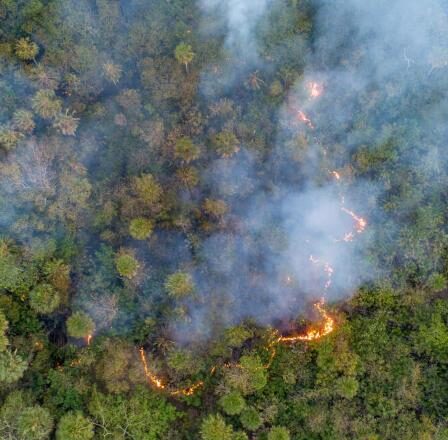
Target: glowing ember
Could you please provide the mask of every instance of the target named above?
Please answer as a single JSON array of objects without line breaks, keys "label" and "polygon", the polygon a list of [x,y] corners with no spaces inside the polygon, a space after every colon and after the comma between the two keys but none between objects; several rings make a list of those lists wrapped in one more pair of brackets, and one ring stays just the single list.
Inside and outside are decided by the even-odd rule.
[{"label": "glowing ember", "polygon": [[348,242],[349,242],[353,241],[354,237],[354,236],[353,232],[348,232],[350,233],[346,233],[343,238],[343,241]]},{"label": "glowing ember", "polygon": [[314,257],[312,256],[314,255],[310,255],[309,259],[312,263],[317,264],[319,263],[319,259],[318,259]]},{"label": "glowing ember", "polygon": [[299,110],[297,113],[297,116],[298,120],[306,124],[309,128],[314,129],[314,126],[312,122],[306,115],[303,111]]},{"label": "glowing ember", "polygon": [[310,255],[309,260],[310,261],[314,264],[321,264],[323,265],[323,269],[327,276],[327,280],[324,286],[324,290],[327,291],[331,285],[332,279],[332,278],[334,271],[333,267],[327,262],[323,262],[312,255]]},{"label": "glowing ember", "polygon": [[328,278],[324,286],[324,290],[328,290],[331,284],[332,280],[332,276],[334,271],[333,267],[328,264],[330,263],[325,262],[324,266],[324,270],[327,275],[327,279]]},{"label": "glowing ember", "polygon": [[352,211],[342,206],[341,210],[351,216],[356,223],[356,229],[357,233],[363,233],[367,225],[367,221],[363,218],[358,216]]},{"label": "glowing ember", "polygon": [[333,170],[332,172],[331,170],[331,174],[335,177],[336,180],[340,180],[341,177],[339,173],[338,172]]},{"label": "glowing ember", "polygon": [[314,99],[319,97],[321,96],[323,92],[323,88],[322,84],[318,83],[319,82],[309,81],[307,85],[309,92],[310,97]]},{"label": "glowing ember", "polygon": [[314,306],[321,316],[322,316],[324,323],[323,327],[319,329],[309,329],[306,333],[289,336],[281,336],[278,341],[280,343],[293,343],[299,341],[314,341],[319,339],[333,332],[335,325],[334,319],[328,314],[324,307],[325,302],[323,298],[322,300],[314,304]]},{"label": "glowing ember", "polygon": [[86,337],[86,341],[87,345],[90,345],[91,341],[93,337],[94,336],[90,334]]},{"label": "glowing ember", "polygon": [[189,387],[184,388],[176,390],[170,392],[171,395],[179,395],[190,396],[194,394],[197,389],[201,388],[204,384],[202,381],[198,381],[198,382]]}]

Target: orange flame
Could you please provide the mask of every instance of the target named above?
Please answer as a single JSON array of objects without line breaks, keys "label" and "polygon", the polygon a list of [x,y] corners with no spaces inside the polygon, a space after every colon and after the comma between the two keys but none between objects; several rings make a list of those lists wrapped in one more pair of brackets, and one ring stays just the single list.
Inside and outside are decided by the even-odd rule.
[{"label": "orange flame", "polygon": [[309,92],[310,97],[314,99],[319,97],[321,96],[323,92],[323,88],[322,84],[319,83],[314,81],[310,81],[307,85]]},{"label": "orange flame", "polygon": [[356,229],[357,233],[363,233],[367,226],[367,221],[363,218],[358,216],[352,211],[344,207],[341,207],[341,210],[351,216],[352,218],[356,223]]},{"label": "orange flame", "polygon": [[313,305],[322,317],[324,321],[323,327],[319,329],[309,329],[306,333],[289,336],[281,336],[278,340],[279,343],[293,343],[299,341],[314,341],[319,339],[329,334],[334,331],[335,326],[335,322],[333,318],[327,312],[324,307],[325,302],[323,299]]},{"label": "orange flame", "polygon": [[93,335],[89,334],[88,336],[87,334],[86,341],[87,345],[90,345],[91,341],[93,337]]},{"label": "orange flame", "polygon": [[[262,367],[268,369],[277,355],[277,344],[288,344],[303,341],[307,342],[319,340],[333,332],[335,328],[335,321],[325,308],[325,299],[323,298],[313,305],[323,320],[323,324],[320,328],[312,327],[308,329],[305,333],[300,333],[288,336],[278,336],[278,332],[275,333],[275,337],[266,347],[269,353],[269,359],[267,364]],[[145,374],[151,384],[160,389],[167,389],[167,387],[159,377],[150,371],[148,365],[143,347],[139,349],[141,360]],[[355,222],[355,230],[358,234],[363,233],[367,226],[367,221],[344,206],[345,201],[343,195],[341,195],[341,210],[350,216]],[[324,292],[327,292],[331,285],[334,271],[333,267],[327,262],[310,255],[309,260],[314,264],[322,265],[327,278],[324,287]],[[289,110],[292,118],[295,118],[306,125],[311,129],[315,128],[314,124],[302,110],[297,110],[297,106],[290,102]],[[191,396],[200,388],[204,386],[204,381],[199,381],[188,387],[169,390],[169,394],[175,396],[181,395],[186,396]],[[323,94],[323,85],[317,82],[311,81],[307,84],[310,98],[316,99]],[[353,241],[355,235],[354,230],[345,234],[342,240],[336,240],[336,242],[343,241],[348,242]],[[242,368],[241,364],[233,364],[228,362],[223,364],[224,369],[233,367]],[[341,175],[334,170],[329,172],[336,180],[340,181]],[[291,284],[293,280],[288,274],[285,280],[285,284]],[[215,364],[210,371],[210,375],[215,374],[217,367]],[[88,345],[90,342],[91,334],[88,338]],[[328,151],[324,149],[324,155]],[[304,240],[308,243],[310,240]]]},{"label": "orange flame", "polygon": [[145,354],[143,347],[141,347],[139,351],[145,374],[149,381],[159,389],[165,389],[165,386],[160,378],[159,378],[149,370]]},{"label": "orange flame", "polygon": [[312,255],[309,256],[309,261],[310,261],[314,264],[323,264],[324,269],[323,269],[327,276],[327,281],[325,282],[324,289],[326,291],[330,288],[332,281],[332,277],[334,272],[334,268],[327,262],[316,258]]},{"label": "orange flame", "polygon": [[[322,299],[313,305],[324,319],[324,326],[320,329],[309,329],[306,333],[289,336],[281,336],[276,338],[268,345],[267,349],[270,353],[268,364],[263,365],[263,369],[268,369],[271,365],[277,353],[276,345],[280,343],[287,344],[299,341],[315,341],[327,335],[333,331],[335,326],[334,320],[327,312],[324,307],[325,301]],[[145,375],[150,383],[158,389],[164,390],[168,388],[159,377],[150,371],[146,358],[144,348],[140,347],[139,352]],[[191,396],[199,389],[204,386],[204,381],[199,381],[185,388],[171,389],[169,392],[170,395],[175,396],[183,395],[184,396]],[[241,365],[237,364],[233,365],[229,363],[223,363],[224,368],[236,367],[241,368]],[[210,371],[210,376],[215,373],[217,366],[213,366]]]},{"label": "orange flame", "polygon": [[333,170],[332,172],[331,170],[331,174],[335,177],[336,180],[340,180],[341,176],[340,175],[337,171]]},{"label": "orange flame", "polygon": [[[143,346],[139,350],[141,360],[145,374],[149,382],[157,388],[163,390],[167,388],[161,379],[149,369],[145,354]],[[184,388],[175,389],[170,391],[169,393],[174,396],[180,395],[189,396],[193,395],[196,391],[204,385],[203,381],[198,381],[192,385]]]},{"label": "orange flame", "polygon": [[188,387],[175,390],[171,391],[170,394],[173,395],[180,395],[189,396],[193,395],[196,391],[196,390],[200,388],[205,384],[201,381],[198,381],[198,382]]},{"label": "orange flame", "polygon": [[313,129],[315,128],[312,122],[306,115],[303,111],[299,110],[297,113],[297,116],[298,120],[306,124],[309,128]]}]

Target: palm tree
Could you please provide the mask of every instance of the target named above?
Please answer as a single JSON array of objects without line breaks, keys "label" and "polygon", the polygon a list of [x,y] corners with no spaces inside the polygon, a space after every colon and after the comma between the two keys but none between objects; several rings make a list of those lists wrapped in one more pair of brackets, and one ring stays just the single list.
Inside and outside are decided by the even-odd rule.
[{"label": "palm tree", "polygon": [[175,57],[178,62],[185,65],[186,71],[188,74],[188,65],[193,59],[195,55],[192,49],[191,45],[189,45],[185,43],[181,43],[179,44],[178,44],[175,50]]},{"label": "palm tree", "polygon": [[32,60],[35,58],[39,51],[39,46],[28,38],[21,38],[15,42],[15,52],[18,58],[25,61]]}]

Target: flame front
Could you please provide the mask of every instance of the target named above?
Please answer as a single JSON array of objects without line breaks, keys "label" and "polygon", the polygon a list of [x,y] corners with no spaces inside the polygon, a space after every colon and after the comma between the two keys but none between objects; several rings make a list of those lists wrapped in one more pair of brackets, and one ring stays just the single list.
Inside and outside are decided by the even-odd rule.
[{"label": "flame front", "polygon": [[[148,366],[144,349],[142,346],[139,350],[140,356],[144,371],[145,375],[148,379],[148,381],[158,389],[163,390],[167,389],[167,386],[163,382],[163,380],[156,375],[157,374],[152,373]],[[184,388],[178,388],[169,390],[169,394],[175,396],[183,395],[184,396],[189,396],[193,395],[196,391],[204,385],[203,381],[198,381],[192,385]]]},{"label": "flame front", "polygon": [[153,384],[156,388],[161,389],[165,389],[165,386],[160,378],[159,378],[149,370],[145,354],[143,347],[141,347],[139,351],[144,370],[146,376],[152,385]]},{"label": "flame front", "polygon": [[[269,353],[269,359],[267,363],[261,367],[268,369],[271,365],[277,354],[277,348],[279,344],[290,344],[302,341],[309,342],[318,340],[328,335],[334,331],[336,323],[334,318],[329,314],[325,308],[325,295],[331,286],[334,269],[329,262],[320,259],[310,254],[309,261],[312,263],[321,267],[326,276],[326,280],[323,287],[323,298],[319,301],[313,304],[314,307],[320,316],[322,323],[319,327],[312,326],[304,332],[286,336],[280,335],[276,330],[271,341],[267,344],[266,349]],[[142,346],[139,351],[141,360],[145,374],[149,382],[158,389],[168,391],[171,396],[191,396],[199,389],[204,386],[204,381],[199,381],[188,387],[182,388],[173,388],[166,386],[161,378],[160,378],[149,369],[144,350]],[[353,241],[356,235],[364,232],[367,226],[366,220],[344,206],[345,202],[344,196],[340,193],[340,209],[351,217],[355,223],[353,230],[344,234],[343,238],[334,242],[349,242]],[[311,129],[315,128],[314,124],[308,116],[301,110],[296,103],[292,102],[288,107],[293,122],[298,121],[306,125]],[[319,97],[323,94],[324,88],[322,84],[311,80],[307,85],[310,99],[315,99]],[[222,368],[229,368],[233,367],[242,368],[241,364],[234,364],[226,362],[222,364]],[[341,176],[336,170],[328,172],[339,182],[341,178]],[[293,278],[288,274],[284,280],[285,285],[289,285],[293,283]],[[218,366],[216,365],[210,369],[210,375],[214,375],[217,370]],[[309,243],[308,238],[304,241]]]},{"label": "flame front", "polygon": [[324,307],[326,301],[322,298],[320,301],[315,303],[314,306],[323,319],[323,326],[319,329],[310,329],[305,332],[306,333],[288,336],[280,336],[278,340],[279,343],[293,343],[299,341],[314,341],[319,339],[329,334],[334,331],[335,325],[335,321],[328,313]]},{"label": "flame front", "polygon": [[184,388],[177,389],[170,392],[170,394],[175,396],[178,395],[190,396],[194,394],[196,390],[200,388],[204,385],[203,381],[198,381],[198,382],[188,387]]},{"label": "flame front", "polygon": [[352,218],[355,222],[356,231],[358,234],[363,233],[367,226],[367,221],[363,218],[358,216],[352,211],[342,206],[341,210],[351,216]]}]

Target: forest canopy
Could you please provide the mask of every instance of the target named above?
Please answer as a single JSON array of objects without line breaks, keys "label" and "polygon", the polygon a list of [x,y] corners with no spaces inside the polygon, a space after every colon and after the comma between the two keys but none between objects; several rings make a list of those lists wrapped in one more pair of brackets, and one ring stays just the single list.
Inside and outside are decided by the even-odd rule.
[{"label": "forest canopy", "polygon": [[444,0],[409,1],[363,0],[0,0],[0,439],[41,440],[131,439],[136,440],[349,440],[448,440],[448,311],[447,156],[444,152],[448,135],[448,3]]}]

